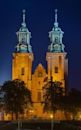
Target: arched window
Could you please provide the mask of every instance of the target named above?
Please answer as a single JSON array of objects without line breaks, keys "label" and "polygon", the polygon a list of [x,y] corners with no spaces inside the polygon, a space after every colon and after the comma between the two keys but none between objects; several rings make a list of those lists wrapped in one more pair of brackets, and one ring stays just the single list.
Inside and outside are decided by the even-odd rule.
[{"label": "arched window", "polygon": [[55,73],[58,73],[58,67],[56,65],[55,69]]},{"label": "arched window", "polygon": [[62,57],[60,55],[59,57],[59,63],[63,62],[62,61]]},{"label": "arched window", "polygon": [[41,102],[41,94],[40,90],[37,94],[37,98],[38,102]]},{"label": "arched window", "polygon": [[21,68],[21,75],[24,75],[25,73],[25,69],[23,68]]},{"label": "arched window", "polygon": [[63,57],[59,56],[59,64],[60,68],[62,64],[62,58]]},{"label": "arched window", "polygon": [[55,38],[55,43],[58,43],[58,37]]}]

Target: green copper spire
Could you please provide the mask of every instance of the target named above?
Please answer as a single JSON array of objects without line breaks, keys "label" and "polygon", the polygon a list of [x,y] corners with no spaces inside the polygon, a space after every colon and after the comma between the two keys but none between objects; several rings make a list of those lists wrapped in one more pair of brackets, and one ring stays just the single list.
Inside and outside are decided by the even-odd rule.
[{"label": "green copper spire", "polygon": [[31,32],[29,32],[28,28],[26,26],[26,19],[25,21],[26,17],[25,15],[26,11],[25,10],[21,11],[23,12],[23,18],[22,16],[23,20],[21,24],[21,27],[17,33],[18,41],[18,45],[17,43],[16,50],[18,52],[28,52],[28,53],[32,52],[32,48],[30,44]]},{"label": "green copper spire", "polygon": [[58,24],[57,17],[58,19],[57,14],[57,9],[55,9],[55,17],[54,28],[53,26],[52,31],[49,32],[49,36],[51,43],[52,44],[48,46],[48,50],[51,52],[64,52],[64,45],[62,41],[63,36],[64,32],[62,31],[60,27],[58,27]]}]

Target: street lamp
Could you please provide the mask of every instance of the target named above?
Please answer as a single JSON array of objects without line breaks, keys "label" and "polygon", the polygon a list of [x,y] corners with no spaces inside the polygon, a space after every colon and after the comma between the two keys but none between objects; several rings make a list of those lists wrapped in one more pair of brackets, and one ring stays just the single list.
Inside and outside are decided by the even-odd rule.
[{"label": "street lamp", "polygon": [[51,130],[53,130],[54,125],[53,120],[53,114],[50,115],[51,121]]},{"label": "street lamp", "polygon": [[34,114],[34,110],[32,109],[29,110],[30,114],[30,118],[32,118]]}]

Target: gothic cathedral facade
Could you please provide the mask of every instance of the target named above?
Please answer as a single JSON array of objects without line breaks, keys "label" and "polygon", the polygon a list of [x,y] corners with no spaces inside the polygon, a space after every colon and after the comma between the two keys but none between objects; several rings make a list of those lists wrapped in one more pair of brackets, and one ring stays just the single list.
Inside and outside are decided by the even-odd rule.
[{"label": "gothic cathedral facade", "polygon": [[32,67],[34,58],[34,54],[33,53],[31,43],[30,45],[31,31],[30,33],[26,25],[25,18],[25,10],[23,10],[23,21],[21,25],[21,27],[17,33],[18,43],[16,46],[16,49],[14,53],[13,52],[12,63],[12,80],[16,79],[20,79],[24,81],[26,85],[30,90],[32,94],[32,99],[34,103],[32,113],[33,116],[42,117],[49,117],[48,113],[47,115],[43,114],[43,106],[41,103],[43,100],[43,89],[42,89],[45,83],[45,79],[47,79],[48,82],[49,80],[52,75],[53,81],[58,81],[62,82],[62,86],[67,92],[68,74],[68,63],[67,54],[64,49],[65,49],[65,47],[62,40],[64,32],[61,29],[58,25],[57,16],[57,10],[55,10],[55,18],[54,27],[53,25],[52,31],[49,32],[50,44],[48,47],[48,52],[46,52],[47,70],[41,65],[43,64],[38,64],[38,65],[35,70],[33,74],[32,73]]}]

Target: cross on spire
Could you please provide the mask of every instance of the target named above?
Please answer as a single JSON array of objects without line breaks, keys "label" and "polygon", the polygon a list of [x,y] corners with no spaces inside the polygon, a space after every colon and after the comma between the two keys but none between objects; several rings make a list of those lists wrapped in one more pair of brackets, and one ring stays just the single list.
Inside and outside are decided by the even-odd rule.
[{"label": "cross on spire", "polygon": [[54,26],[57,27],[58,27],[58,24],[57,17],[58,19],[57,12],[59,10],[55,9],[55,19]]},{"label": "cross on spire", "polygon": [[55,21],[57,24],[57,11],[59,10],[55,9]]},{"label": "cross on spire", "polygon": [[22,26],[25,27],[26,27],[25,16],[26,10],[24,8],[22,12],[23,12],[23,19]]},{"label": "cross on spire", "polygon": [[26,10],[24,8],[22,12],[23,12],[23,23],[25,23],[25,14]]}]

